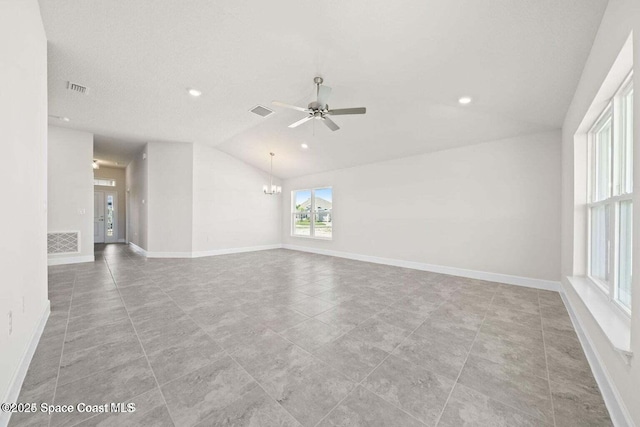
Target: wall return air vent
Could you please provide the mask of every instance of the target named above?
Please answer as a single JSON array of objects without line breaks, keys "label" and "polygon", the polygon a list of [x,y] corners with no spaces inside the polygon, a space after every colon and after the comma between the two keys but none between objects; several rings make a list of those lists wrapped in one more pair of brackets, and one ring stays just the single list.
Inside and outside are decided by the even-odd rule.
[{"label": "wall return air vent", "polygon": [[89,89],[88,87],[69,81],[67,83],[67,89],[81,94],[87,94]]},{"label": "wall return air vent", "polygon": [[47,251],[49,254],[78,253],[80,252],[79,243],[79,231],[73,231],[71,232],[49,232],[47,235]]},{"label": "wall return air vent", "polygon": [[264,118],[265,118],[274,113],[274,111],[266,107],[259,105],[258,105],[254,107],[249,111]]}]

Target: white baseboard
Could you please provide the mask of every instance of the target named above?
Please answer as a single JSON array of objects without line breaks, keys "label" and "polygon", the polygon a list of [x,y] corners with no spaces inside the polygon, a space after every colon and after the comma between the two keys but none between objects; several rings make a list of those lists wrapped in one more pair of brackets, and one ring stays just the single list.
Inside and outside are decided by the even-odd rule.
[{"label": "white baseboard", "polygon": [[146,253],[146,257],[149,258],[192,258],[191,254],[193,253],[189,252],[151,252],[147,251]]},{"label": "white baseboard", "polygon": [[134,242],[129,242],[128,245],[136,252],[144,256],[147,256],[147,251],[139,246],[133,243]]},{"label": "white baseboard", "polygon": [[293,245],[285,244],[277,244],[248,247],[189,252],[149,252],[130,242],[130,246],[139,253],[150,258],[196,258],[203,257],[283,248],[287,249],[356,260],[432,272],[489,281],[546,290],[558,291],[562,290],[559,282],[495,273],[472,270],[394,259],[384,258],[358,254]]},{"label": "white baseboard", "polygon": [[564,292],[561,292],[561,296],[569,314],[596,381],[599,387],[614,426],[619,427],[633,427],[635,425],[616,387],[600,357],[587,331],[573,307],[569,299]]},{"label": "white baseboard", "polygon": [[525,277],[457,268],[402,260],[385,258],[351,253],[313,248],[301,246],[285,244],[281,246],[286,249],[313,253],[374,263],[445,274],[450,275],[494,282],[527,287],[546,290],[561,291],[562,289],[559,282]]},{"label": "white baseboard", "polygon": [[204,251],[197,251],[192,253],[192,257],[195,258],[221,255],[241,253],[258,251],[267,250],[278,249],[282,248],[282,244],[273,244],[271,245],[267,245],[248,247],[234,248],[214,250]]},{"label": "white baseboard", "polygon": [[[50,301],[47,300],[43,313],[31,336],[29,343],[23,355],[20,363],[13,376],[6,394],[2,402],[5,403],[16,403],[30,364],[48,319],[50,312]],[[0,412],[0,426],[8,425],[12,413]]]},{"label": "white baseboard", "polygon": [[129,244],[132,248],[134,250],[144,256],[151,258],[196,258],[229,254],[249,252],[282,248],[281,244],[266,245],[249,247],[233,248],[204,251],[186,252],[150,252],[130,242]]},{"label": "white baseboard", "polygon": [[95,262],[95,257],[92,255],[88,256],[82,256],[64,257],[48,258],[48,266],[58,265],[71,264],[91,262]]}]

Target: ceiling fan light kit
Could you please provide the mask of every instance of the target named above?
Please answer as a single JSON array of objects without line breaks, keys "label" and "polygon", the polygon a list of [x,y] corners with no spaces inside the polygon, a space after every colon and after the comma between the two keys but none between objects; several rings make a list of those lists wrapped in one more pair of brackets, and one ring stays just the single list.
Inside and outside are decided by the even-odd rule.
[{"label": "ceiling fan light kit", "polygon": [[367,109],[363,107],[338,109],[330,109],[327,102],[331,92],[331,88],[322,84],[324,79],[321,77],[314,77],[314,83],[316,86],[316,92],[317,100],[308,104],[307,108],[300,107],[273,100],[273,104],[279,106],[307,113],[307,117],[297,121],[288,126],[290,128],[295,128],[313,119],[320,120],[332,131],[341,129],[329,116],[342,115],[365,114]]}]

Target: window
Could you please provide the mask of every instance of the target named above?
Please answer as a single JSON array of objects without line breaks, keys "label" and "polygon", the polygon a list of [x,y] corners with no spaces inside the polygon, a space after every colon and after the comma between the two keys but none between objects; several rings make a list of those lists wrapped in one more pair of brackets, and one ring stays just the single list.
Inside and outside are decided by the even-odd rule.
[{"label": "window", "polygon": [[632,214],[633,166],[633,88],[630,74],[609,104],[589,131],[589,201],[588,205],[589,229],[588,276],[598,285],[619,305],[629,312],[631,308]]},{"label": "window", "polygon": [[104,186],[115,187],[116,185],[116,181],[111,179],[94,178],[94,186]]},{"label": "window", "polygon": [[319,188],[315,189],[292,191],[292,236],[311,237],[325,239],[332,239],[332,188]]}]

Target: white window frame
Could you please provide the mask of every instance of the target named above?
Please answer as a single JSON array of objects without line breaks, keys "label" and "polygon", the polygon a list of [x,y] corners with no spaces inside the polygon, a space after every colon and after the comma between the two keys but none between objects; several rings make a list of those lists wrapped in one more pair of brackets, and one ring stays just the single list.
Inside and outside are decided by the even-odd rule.
[{"label": "white window frame", "polygon": [[[331,203],[333,204],[333,186],[318,186],[320,187],[308,188],[304,188],[291,191],[291,216],[290,214],[291,222],[290,233],[292,237],[323,240],[333,241],[333,217],[334,219],[333,208],[331,212],[332,233],[331,237],[315,236],[315,219],[316,211],[315,192],[316,190],[331,189],[332,195],[332,199]],[[310,236],[295,234],[295,215],[300,213],[296,211],[296,206],[295,193],[305,191],[309,191],[311,200],[310,217]]]},{"label": "white window frame", "polygon": [[[588,189],[587,216],[588,220],[587,245],[587,270],[586,275],[590,282],[605,294],[612,304],[628,317],[631,315],[631,310],[618,300],[619,261],[620,241],[619,237],[620,217],[620,206],[623,201],[632,201],[634,188],[630,193],[623,193],[622,186],[621,144],[619,139],[625,125],[625,118],[621,111],[621,101],[633,88],[633,71],[627,76],[606,107],[594,122],[588,132]],[[592,259],[591,255],[592,221],[591,212],[593,207],[609,206],[608,250],[609,254],[608,271],[608,282],[591,276]],[[594,201],[596,171],[595,167],[596,145],[594,139],[595,131],[602,125],[602,121],[611,114],[611,134],[610,171],[608,197],[602,200]]]},{"label": "white window frame", "polygon": [[[117,181],[114,179],[110,178],[106,178],[94,177],[94,186],[115,188],[117,185]],[[99,182],[104,182],[106,181],[110,182],[113,184],[111,185],[105,185]]]}]

